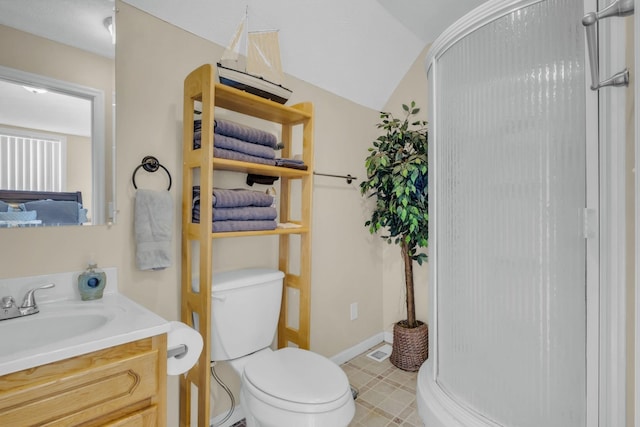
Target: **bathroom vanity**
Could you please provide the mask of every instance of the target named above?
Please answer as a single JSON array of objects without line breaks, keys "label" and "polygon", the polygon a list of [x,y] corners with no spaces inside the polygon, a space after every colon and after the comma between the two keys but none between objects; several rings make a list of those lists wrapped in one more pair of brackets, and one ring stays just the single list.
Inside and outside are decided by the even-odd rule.
[{"label": "bathroom vanity", "polygon": [[22,426],[31,425],[64,426],[80,425],[87,426],[164,426],[166,410],[166,335],[163,334],[40,366],[8,374],[0,378],[0,418],[2,426]]},{"label": "bathroom vanity", "polygon": [[0,321],[0,415],[0,426],[166,426],[167,335],[170,323],[115,291],[115,270],[106,269],[109,284],[103,298],[95,301],[82,301],[73,286],[78,273],[20,279],[0,280],[0,294],[5,295],[11,291],[17,300],[28,289],[46,282],[56,283],[56,287],[36,294],[39,313],[14,319]]}]

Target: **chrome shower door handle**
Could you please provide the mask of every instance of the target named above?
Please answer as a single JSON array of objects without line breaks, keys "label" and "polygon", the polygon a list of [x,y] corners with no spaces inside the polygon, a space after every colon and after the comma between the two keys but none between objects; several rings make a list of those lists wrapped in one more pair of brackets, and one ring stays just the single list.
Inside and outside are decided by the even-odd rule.
[{"label": "chrome shower door handle", "polygon": [[604,81],[600,81],[599,76],[599,64],[596,27],[597,22],[602,19],[612,17],[622,17],[630,15],[634,13],[634,0],[617,0],[599,12],[590,12],[583,17],[582,23],[585,28],[590,67],[592,79],[591,90],[597,90],[603,87],[612,86],[628,86],[629,80],[629,72],[627,68],[617,73]]}]

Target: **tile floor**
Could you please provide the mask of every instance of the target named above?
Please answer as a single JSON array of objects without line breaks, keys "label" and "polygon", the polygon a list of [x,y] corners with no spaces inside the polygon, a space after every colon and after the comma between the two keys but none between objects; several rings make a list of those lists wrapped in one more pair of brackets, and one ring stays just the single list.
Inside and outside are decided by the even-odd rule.
[{"label": "tile floor", "polygon": [[423,425],[417,414],[416,397],[416,382],[417,372],[408,372],[398,369],[390,363],[388,358],[381,363],[366,356],[384,344],[380,344],[340,366],[346,373],[352,386],[358,388],[359,394],[356,400],[356,413],[349,427],[422,427]]},{"label": "tile floor", "polygon": [[[381,362],[371,359],[366,355],[385,344],[382,343],[345,363],[341,366],[348,376],[350,384],[357,389],[359,393],[356,402],[356,412],[354,418],[348,427],[424,427],[418,416],[415,397],[416,393],[416,381],[417,373],[407,372],[394,367],[387,359]],[[244,420],[235,423],[232,427],[245,427]]]}]

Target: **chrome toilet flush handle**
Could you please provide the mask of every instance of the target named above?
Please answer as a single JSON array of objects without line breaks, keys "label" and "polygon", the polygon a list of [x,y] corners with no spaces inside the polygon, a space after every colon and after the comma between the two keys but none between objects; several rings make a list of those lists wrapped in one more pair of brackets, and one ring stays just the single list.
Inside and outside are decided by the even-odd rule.
[{"label": "chrome toilet flush handle", "polygon": [[2,298],[0,305],[0,320],[4,320],[38,313],[39,310],[35,300],[35,292],[42,289],[49,289],[54,287],[55,283],[50,283],[28,290],[23,299],[22,305],[19,307],[16,305],[15,300],[12,296],[6,296]]}]

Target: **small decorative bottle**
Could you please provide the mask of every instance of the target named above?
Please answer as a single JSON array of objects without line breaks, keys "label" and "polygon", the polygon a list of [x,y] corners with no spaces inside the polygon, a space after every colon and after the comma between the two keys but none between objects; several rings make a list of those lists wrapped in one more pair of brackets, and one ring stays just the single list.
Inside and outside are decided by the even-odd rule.
[{"label": "small decorative bottle", "polygon": [[104,289],[106,285],[106,274],[98,268],[96,263],[90,263],[87,270],[80,274],[78,278],[78,288],[83,301],[93,300],[102,298]]}]

